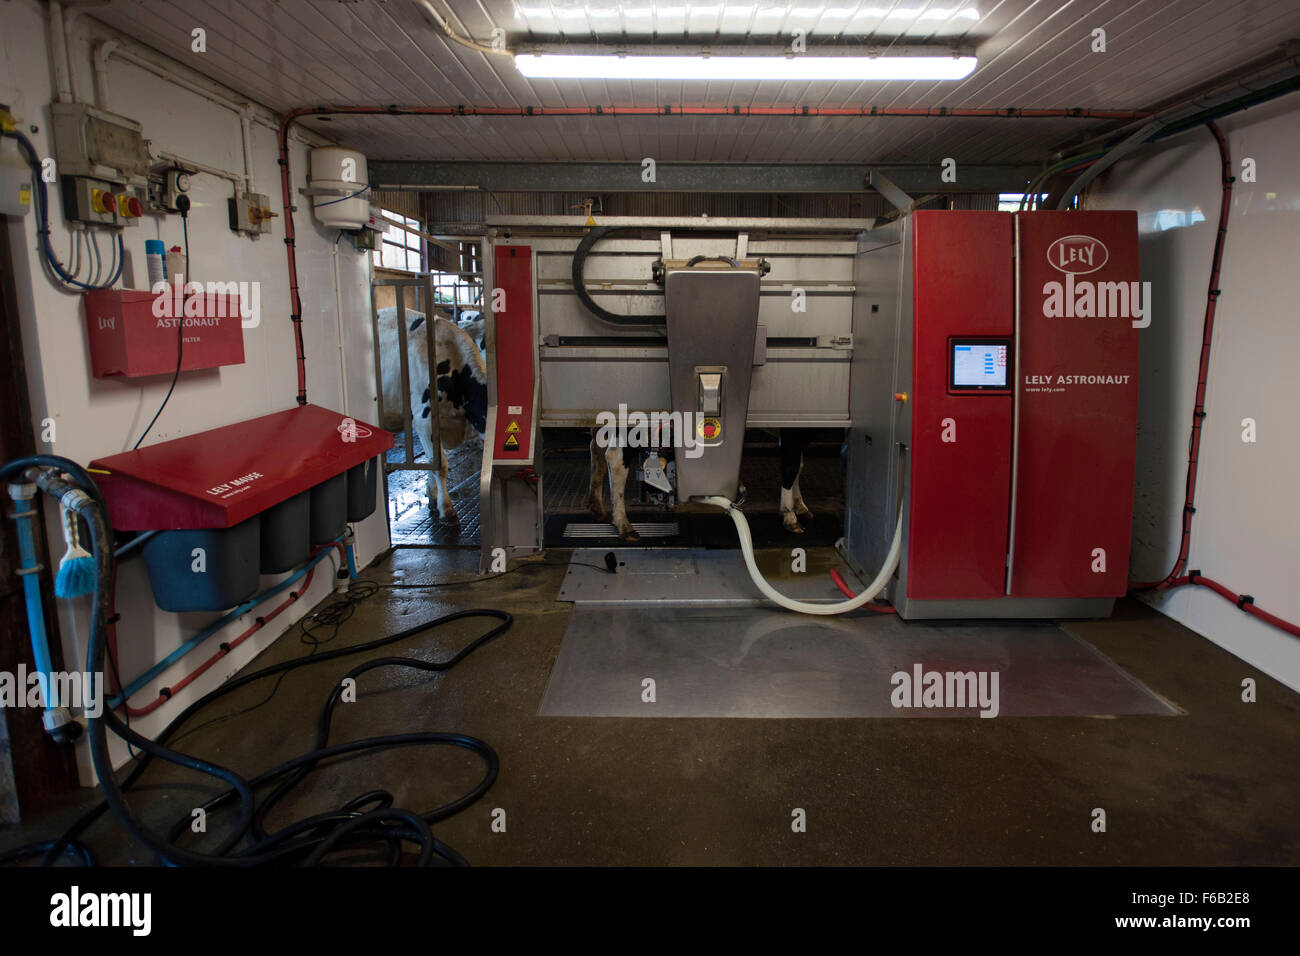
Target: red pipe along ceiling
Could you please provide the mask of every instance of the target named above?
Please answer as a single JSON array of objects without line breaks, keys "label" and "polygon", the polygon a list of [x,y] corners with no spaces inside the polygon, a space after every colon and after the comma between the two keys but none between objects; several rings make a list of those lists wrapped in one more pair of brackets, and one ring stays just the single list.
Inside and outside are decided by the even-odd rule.
[{"label": "red pipe along ceiling", "polygon": [[279,152],[291,313],[294,326],[297,364],[297,404],[307,404],[305,349],[302,331],[302,312],[297,274],[295,231],[292,213],[292,191],[288,133],[293,124],[302,117],[342,114],[408,116],[490,116],[534,118],[548,116],[711,116],[860,117],[951,117],[1023,119],[1064,118],[1130,120],[1147,118],[1155,114],[1149,111],[1078,108],[1061,109],[979,108],[907,108],[867,106],[856,108],[730,106],[726,107],[683,106],[639,107],[590,106],[578,107],[493,107],[451,106],[429,107],[387,105],[328,105],[293,109],[283,116],[279,133]]}]

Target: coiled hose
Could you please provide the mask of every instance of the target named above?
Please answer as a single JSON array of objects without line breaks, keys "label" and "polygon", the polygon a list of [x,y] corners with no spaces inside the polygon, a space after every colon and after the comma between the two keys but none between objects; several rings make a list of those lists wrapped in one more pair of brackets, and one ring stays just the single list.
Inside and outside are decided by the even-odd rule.
[{"label": "coiled hose", "polygon": [[[77,838],[109,808],[133,838],[152,849],[164,864],[239,866],[297,862],[313,865],[332,851],[362,843],[387,842],[390,866],[400,861],[404,841],[419,845],[418,864],[467,865],[464,857],[434,837],[429,825],[463,810],[483,796],[497,778],[499,759],[487,742],[466,735],[417,731],[328,745],[331,718],[346,681],[375,668],[396,666],[436,672],[448,670],[511,626],[513,616],[501,610],[483,609],[457,612],[360,645],[285,662],[233,679],[184,709],[153,741],[133,730],[108,707],[88,721],[91,758],[104,798],[58,839],[20,847],[0,857],[0,865],[42,856],[47,866],[68,852],[84,863],[93,863],[93,855]],[[290,670],[370,651],[459,619],[488,616],[500,622],[445,661],[433,662],[401,657],[377,658],[353,667],[332,690],[319,717],[315,748],[249,779],[224,766],[167,748],[166,742],[191,715],[219,698],[250,683]],[[380,789],[364,793],[334,811],[318,814],[269,834],[263,826],[266,813],[321,763],[336,757],[393,748],[426,745],[450,746],[470,751],[483,760],[484,776],[469,792],[442,806],[420,814],[391,807],[393,795]],[[187,813],[164,835],[151,831],[124,799],[155,757],[218,778],[230,788],[204,804],[205,813],[239,803],[238,822],[210,853],[188,849],[174,842],[188,829],[193,817]],[[54,470],[41,471],[36,480],[44,492],[59,497],[78,488],[89,497],[76,496],[75,510],[88,524],[97,569],[85,669],[91,673],[102,673],[105,660],[113,555],[102,494],[87,473],[71,460],[43,455],[16,460],[0,467],[0,484],[30,468],[57,469],[70,477],[71,483]],[[106,743],[109,730],[145,753],[130,774],[119,785],[114,774]],[[258,789],[275,784],[274,790],[260,804],[254,795]]]}]

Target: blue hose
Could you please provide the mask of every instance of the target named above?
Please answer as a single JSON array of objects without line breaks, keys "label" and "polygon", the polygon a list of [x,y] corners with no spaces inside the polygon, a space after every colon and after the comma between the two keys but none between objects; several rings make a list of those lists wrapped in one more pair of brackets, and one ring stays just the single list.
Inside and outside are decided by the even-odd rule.
[{"label": "blue hose", "polygon": [[35,669],[47,678],[53,672],[40,589],[33,523],[40,516],[33,502],[36,491],[35,485],[11,484],[9,488],[10,495],[14,502],[13,516],[17,527],[20,562],[19,576],[22,576]]}]

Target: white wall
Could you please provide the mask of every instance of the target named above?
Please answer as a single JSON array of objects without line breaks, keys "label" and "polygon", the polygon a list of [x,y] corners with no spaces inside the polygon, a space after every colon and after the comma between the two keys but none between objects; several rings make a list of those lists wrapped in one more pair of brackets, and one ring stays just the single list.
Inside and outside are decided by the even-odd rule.
[{"label": "white wall", "polygon": [[[1293,622],[1300,621],[1300,369],[1300,300],[1296,290],[1300,269],[1300,93],[1221,119],[1236,174],[1211,355],[1189,565],[1239,593],[1251,593],[1259,606]],[[1142,279],[1152,281],[1155,309],[1152,327],[1143,331],[1133,574],[1140,581],[1160,578],[1169,571],[1178,551],[1188,444],[1210,268],[1221,196],[1219,155],[1212,134],[1202,127],[1147,148],[1133,160],[1122,163],[1088,196],[1088,206],[1139,210]],[[1295,689],[1300,690],[1300,640],[1242,612],[1207,589],[1187,587],[1153,598],[1155,607]],[[1257,421],[1257,443],[1242,442],[1242,420]],[[1242,159],[1256,161],[1257,182],[1242,182]],[[1228,674],[1224,679],[1236,684],[1242,675]]]},{"label": "white wall", "polygon": [[[236,236],[228,227],[226,199],[234,193],[230,181],[202,174],[194,177],[189,220],[190,268],[192,279],[260,282],[261,325],[244,330],[245,364],[183,374],[167,407],[146,441],[151,444],[293,407],[297,388],[282,217],[273,220],[273,233],[254,239]],[[65,294],[44,278],[35,255],[35,215],[8,221],[20,280],[19,303],[38,448],[82,462],[130,449],[162,400],[171,376],[132,381],[91,378],[80,296]],[[310,402],[372,422],[377,419],[370,328],[369,258],[316,226],[304,203],[295,219]],[[111,59],[108,76],[112,110],[141,122],[154,148],[231,172],[244,172],[238,115],[134,65]],[[52,95],[45,6],[32,0],[4,3],[3,58],[0,62],[0,102],[9,102],[23,122],[41,127],[31,138],[41,156],[53,155],[47,107]],[[124,562],[118,586],[120,670],[128,681],[220,615],[165,613],[155,607],[140,561]],[[182,708],[238,670],[330,592],[334,566],[326,560],[306,596],[152,715],[132,722],[141,733],[153,735]],[[268,194],[277,213],[282,209],[275,118],[263,108],[253,128],[254,174],[258,191]],[[128,287],[145,288],[144,241],[161,237],[169,247],[182,241],[180,216],[150,217],[124,234],[134,273],[124,280]],[[89,43],[112,32],[83,15],[78,17],[71,51],[80,99],[94,98]],[[162,679],[132,700],[137,706],[152,701],[159,687],[172,683],[254,622],[256,611],[239,620],[163,675]],[[60,621],[68,667],[83,666],[87,611],[84,602],[60,602]],[[357,562],[362,566],[389,545],[383,504],[357,528]],[[54,248],[65,257],[68,241],[56,188],[50,187]],[[297,138],[290,149],[295,191],[306,184],[307,145]],[[41,447],[39,423],[48,417],[56,423],[55,443]],[[335,260],[337,256],[341,313],[336,308]],[[62,554],[62,539],[50,540],[53,557]],[[91,780],[82,747],[83,782]],[[190,75],[185,65],[172,65],[177,73]],[[281,579],[263,577],[264,587]]]}]

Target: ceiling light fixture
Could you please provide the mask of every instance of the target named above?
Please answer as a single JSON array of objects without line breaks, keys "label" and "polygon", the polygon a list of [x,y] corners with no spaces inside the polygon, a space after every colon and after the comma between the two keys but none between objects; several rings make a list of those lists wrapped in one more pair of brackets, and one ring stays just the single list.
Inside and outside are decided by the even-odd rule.
[{"label": "ceiling light fixture", "polygon": [[530,52],[515,54],[515,64],[524,77],[559,79],[697,80],[777,81],[960,80],[975,70],[977,57],[936,51],[927,56],[922,54],[865,56],[775,53],[768,55],[621,53],[568,53]]}]

